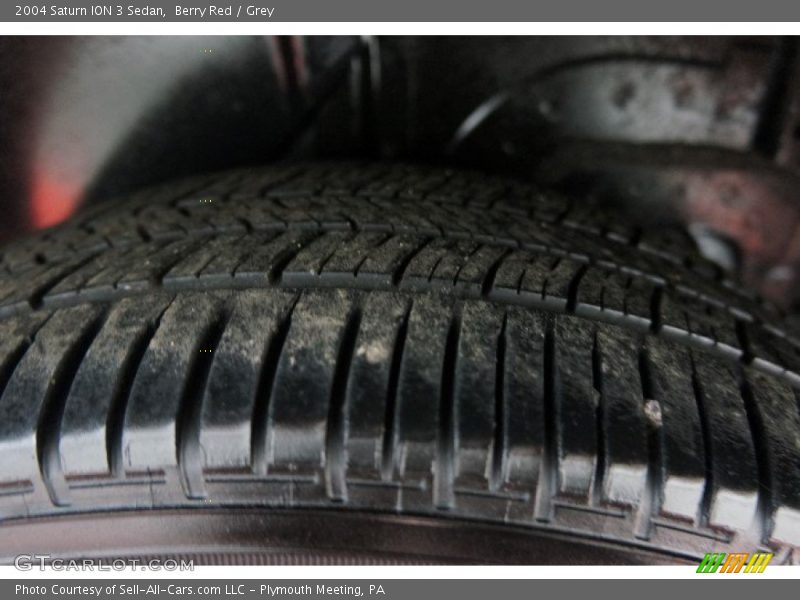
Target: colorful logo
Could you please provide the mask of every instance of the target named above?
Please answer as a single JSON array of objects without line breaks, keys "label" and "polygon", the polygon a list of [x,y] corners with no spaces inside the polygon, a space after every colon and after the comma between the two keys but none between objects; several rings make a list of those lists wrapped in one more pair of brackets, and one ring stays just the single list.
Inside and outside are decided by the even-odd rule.
[{"label": "colorful logo", "polygon": [[707,553],[704,557],[697,569],[696,573],[763,573],[769,563],[773,557],[773,553]]}]

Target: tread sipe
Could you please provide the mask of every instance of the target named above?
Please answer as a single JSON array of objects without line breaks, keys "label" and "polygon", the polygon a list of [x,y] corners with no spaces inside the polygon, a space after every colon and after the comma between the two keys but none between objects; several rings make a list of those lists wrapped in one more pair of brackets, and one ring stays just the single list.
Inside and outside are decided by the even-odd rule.
[{"label": "tread sipe", "polygon": [[238,171],[149,190],[117,202],[95,205],[66,224],[5,248],[0,264],[0,519],[10,526],[35,517],[127,509],[254,506],[367,511],[464,519],[592,539],[688,558],[719,550],[768,549],[789,562],[800,543],[800,340],[783,326],[781,317],[700,258],[680,230],[643,231],[585,199],[567,200],[518,183],[478,175],[400,166],[320,165]]}]

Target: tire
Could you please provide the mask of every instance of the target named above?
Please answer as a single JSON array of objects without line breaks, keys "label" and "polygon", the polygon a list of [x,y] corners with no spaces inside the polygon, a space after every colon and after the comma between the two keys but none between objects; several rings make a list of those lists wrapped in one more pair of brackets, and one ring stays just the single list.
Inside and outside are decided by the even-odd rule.
[{"label": "tire", "polygon": [[715,551],[770,550],[779,562],[793,562],[800,537],[800,339],[783,325],[782,318],[699,257],[681,230],[642,230],[583,198],[569,200],[511,181],[449,171],[380,165],[310,165],[239,171],[189,180],[90,207],[71,222],[5,248],[0,265],[0,553],[8,557],[33,549],[64,554],[129,556],[184,553],[209,562],[681,562]]}]

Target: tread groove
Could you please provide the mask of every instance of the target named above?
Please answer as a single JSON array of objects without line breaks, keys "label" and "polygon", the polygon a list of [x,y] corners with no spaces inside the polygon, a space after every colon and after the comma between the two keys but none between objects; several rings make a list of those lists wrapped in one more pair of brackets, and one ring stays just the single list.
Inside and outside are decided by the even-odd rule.
[{"label": "tread groove", "polygon": [[740,319],[735,319],[735,329],[736,337],[739,343],[742,353],[740,360],[745,364],[750,364],[753,360],[754,356],[751,350],[746,323]]},{"label": "tread groove", "polygon": [[456,429],[457,411],[455,389],[461,325],[461,311],[460,306],[456,306],[453,311],[446,339],[443,361],[437,438],[436,447],[436,460],[434,472],[434,504],[437,508],[447,510],[454,507],[455,499],[453,486],[454,476],[454,466],[456,443]]},{"label": "tread groove", "polygon": [[[648,419],[647,445],[648,451],[645,490],[636,513],[634,529],[635,537],[645,540],[651,538],[654,518],[660,510],[663,481],[663,431],[660,424],[654,423],[652,419]],[[654,407],[661,413],[661,406],[659,400],[655,397],[653,383],[651,377],[651,369],[650,360],[646,350],[642,348],[639,353],[638,364],[643,404],[643,408],[647,415],[647,404],[654,403]]]},{"label": "tread groove", "polygon": [[771,533],[773,475],[769,454],[769,450],[765,442],[767,433],[761,412],[758,407],[748,379],[744,371],[740,368],[739,373],[740,392],[742,397],[755,451],[758,486],[758,497],[757,501],[755,527],[754,533],[761,543],[767,543]]},{"label": "tread groove", "polygon": [[484,296],[488,295],[490,291],[494,287],[494,283],[498,272],[506,258],[513,252],[513,249],[506,249],[490,266],[487,270],[481,286],[481,292]]},{"label": "tread groove", "polygon": [[51,380],[51,384],[38,417],[36,436],[37,456],[43,481],[52,503],[57,506],[70,505],[68,486],[64,475],[59,452],[61,425],[67,397],[74,378],[92,342],[98,334],[107,318],[109,312],[105,310],[92,318],[62,357]]},{"label": "tread groove", "polygon": [[705,461],[705,483],[696,523],[701,527],[708,527],[714,485],[713,470],[712,439],[712,433],[707,411],[705,393],[696,369],[694,353],[690,353],[692,373],[691,378],[692,386],[699,417],[702,436]]},{"label": "tread groove", "polygon": [[293,299],[267,343],[263,353],[253,409],[253,414],[251,424],[251,468],[254,473],[260,475],[266,475],[268,470],[269,416],[276,373],[287,338],[292,321],[294,310],[302,294],[298,293]]},{"label": "tread groove", "polygon": [[200,499],[205,497],[202,448],[200,446],[200,433],[203,399],[211,366],[230,316],[226,310],[220,308],[199,337],[195,349],[195,357],[191,361],[186,372],[185,385],[179,405],[176,426],[176,450],[185,496],[191,499]]},{"label": "tread groove", "polygon": [[507,325],[508,315],[506,311],[503,317],[501,328],[497,340],[495,375],[495,404],[493,441],[491,457],[490,490],[496,492],[503,484],[505,476],[506,432],[507,428],[506,421],[508,412],[506,406],[505,389],[506,350],[507,344]]},{"label": "tread groove", "polygon": [[578,295],[580,282],[588,271],[589,265],[583,263],[568,284],[566,310],[567,313],[574,313],[578,302]]},{"label": "tread groove", "polygon": [[595,391],[597,402],[595,412],[596,426],[597,454],[591,492],[591,498],[592,504],[597,505],[601,503],[603,496],[603,489],[606,472],[607,454],[606,405],[603,382],[603,357],[598,334],[596,330],[593,336],[592,359],[592,384]]},{"label": "tread groove", "polygon": [[661,330],[662,324],[662,307],[663,295],[664,289],[660,286],[656,286],[653,290],[650,301],[650,331],[656,335]]},{"label": "tread groove", "polygon": [[342,336],[336,361],[329,405],[325,449],[326,458],[325,465],[325,479],[328,496],[334,501],[343,502],[347,500],[346,470],[347,470],[346,441],[347,434],[344,407],[351,366],[362,316],[361,309],[355,305],[348,316]]},{"label": "tread groove", "polygon": [[534,519],[546,522],[552,520],[554,510],[553,499],[558,488],[558,476],[560,457],[559,439],[560,385],[558,378],[558,366],[556,356],[555,318],[551,316],[547,321],[544,339],[543,379],[544,383],[544,444],[543,448],[534,508]]},{"label": "tread groove", "polygon": [[394,450],[398,434],[396,427],[398,420],[399,403],[398,398],[398,390],[400,374],[408,331],[410,315],[413,308],[413,302],[409,302],[397,332],[392,352],[387,391],[387,396],[381,452],[381,477],[383,481],[391,481],[394,473],[395,465],[395,458]]},{"label": "tread groove", "polygon": [[136,339],[121,366],[109,407],[109,411],[106,420],[106,446],[107,460],[112,476],[119,477],[124,471],[123,438],[125,415],[130,392],[140,366],[151,341],[158,331],[163,316],[173,303],[174,297],[160,312],[154,321],[145,328]]}]

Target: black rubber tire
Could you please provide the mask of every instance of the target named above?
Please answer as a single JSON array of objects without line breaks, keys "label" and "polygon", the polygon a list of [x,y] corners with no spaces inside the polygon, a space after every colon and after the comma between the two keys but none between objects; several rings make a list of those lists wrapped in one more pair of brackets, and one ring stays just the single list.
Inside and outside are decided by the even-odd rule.
[{"label": "black rubber tire", "polygon": [[[598,564],[611,544],[614,557],[660,556],[665,560],[690,560],[706,552],[768,549],[779,562],[793,562],[800,537],[800,341],[781,324],[781,318],[696,256],[688,237],[678,230],[643,231],[583,199],[567,200],[517,183],[471,174],[400,166],[320,165],[250,170],[203,177],[93,207],[67,224],[4,249],[0,271],[0,555],[23,550],[26,529],[41,531],[42,516],[62,521],[110,511],[185,509],[321,509],[429,517],[460,527],[502,526],[501,530],[595,545]],[[485,557],[485,562],[547,561],[539,554]],[[454,560],[465,554],[442,550],[435,560]]]}]

